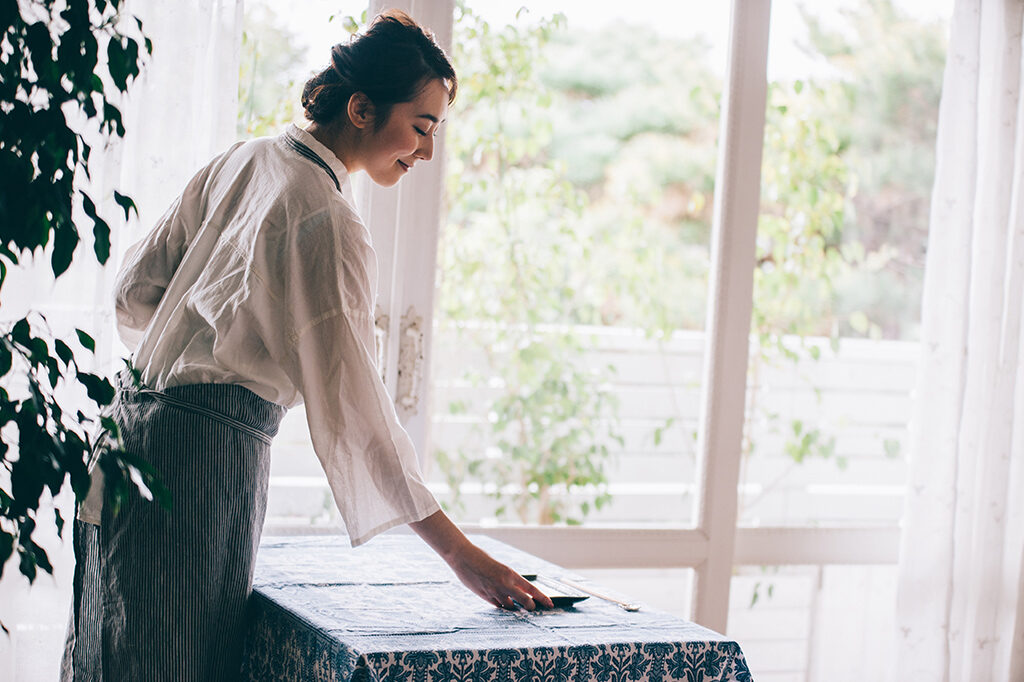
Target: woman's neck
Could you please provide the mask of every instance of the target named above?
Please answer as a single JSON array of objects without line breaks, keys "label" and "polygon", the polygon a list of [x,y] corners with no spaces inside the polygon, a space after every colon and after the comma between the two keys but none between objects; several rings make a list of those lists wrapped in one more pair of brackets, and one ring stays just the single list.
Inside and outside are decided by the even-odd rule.
[{"label": "woman's neck", "polygon": [[305,130],[319,142],[332,151],[345,167],[350,174],[364,169],[359,162],[359,142],[352,133],[352,126],[347,126],[340,128],[330,124],[319,124],[313,121]]}]

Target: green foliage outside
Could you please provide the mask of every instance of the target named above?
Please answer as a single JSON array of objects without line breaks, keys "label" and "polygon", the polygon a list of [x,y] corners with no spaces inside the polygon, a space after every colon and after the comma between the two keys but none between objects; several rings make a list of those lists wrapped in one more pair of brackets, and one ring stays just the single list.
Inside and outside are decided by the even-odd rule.
[{"label": "green foliage outside", "polygon": [[[444,233],[438,318],[455,327],[461,346],[484,353],[488,370],[486,375],[474,371],[466,377],[471,385],[490,387],[484,440],[495,450],[472,448],[434,452],[454,491],[464,479],[485,481],[485,491],[496,500],[496,514],[542,523],[573,522],[608,501],[604,465],[610,453],[609,443],[621,439],[614,431],[615,399],[605,387],[607,371],[588,367],[581,361],[585,339],[563,321],[566,310],[598,315],[579,306],[587,298],[579,293],[594,285],[586,271],[566,264],[588,262],[593,256],[579,219],[587,197],[566,180],[564,166],[547,160],[545,151],[551,143],[550,96],[538,79],[544,65],[536,59],[552,34],[564,25],[560,15],[525,28],[513,25],[495,29],[464,7],[459,12],[454,59],[461,69],[459,123],[449,131],[448,220]],[[571,491],[581,494],[570,508],[565,492]]]},{"label": "green foliage outside", "polygon": [[[836,72],[833,78],[770,84],[768,100],[752,328],[757,337],[759,352],[752,358],[750,385],[756,385],[765,368],[797,364],[802,356],[818,360],[823,350],[802,340],[812,336],[829,338],[831,350],[837,352],[842,337],[907,338],[915,333],[919,312],[939,98],[945,54],[945,29],[941,25],[917,21],[899,11],[890,0],[872,0],[844,10],[842,27],[827,27],[806,6],[802,12],[809,36],[806,52],[825,61]],[[846,460],[836,456],[835,424],[810,424],[798,419],[785,424],[751,392],[744,454],[757,451],[750,437],[750,421],[765,420],[786,438],[782,450],[798,464],[810,457],[830,459],[843,468]],[[899,442],[887,439],[879,443],[880,455],[898,457]],[[814,376],[803,378],[813,386]]]},{"label": "green foliage outside", "polygon": [[[48,254],[54,278],[68,271],[79,245],[82,215],[90,220],[95,260],[104,264],[110,255],[110,227],[96,207],[103,199],[82,188],[88,176],[91,151],[86,135],[98,129],[107,137],[125,135],[117,100],[139,73],[142,57],[152,49],[150,41],[141,35],[142,23],[120,14],[120,0],[70,0],[66,2],[0,0],[0,178],[0,288],[23,259]],[[52,574],[50,558],[33,538],[47,494],[56,496],[69,478],[77,501],[84,500],[90,486],[87,464],[94,449],[105,478],[105,491],[114,509],[137,487],[145,495],[167,500],[149,465],[121,449],[115,422],[82,412],[97,412],[112,402],[115,391],[108,380],[81,368],[81,350],[96,351],[90,334],[78,329],[73,339],[54,338],[43,316],[33,313],[0,328],[0,427],[0,572],[17,555],[20,571],[32,582],[39,568]],[[115,191],[112,197],[127,217],[135,207],[131,199]],[[57,534],[63,534],[64,520],[57,509],[55,519]],[[81,400],[71,399],[76,392],[88,397]],[[97,447],[104,434],[111,438]]]},{"label": "green foliage outside", "polygon": [[827,27],[805,8],[804,13],[809,30],[809,51],[821,55],[836,72],[830,97],[817,105],[817,115],[828,119],[839,138],[847,142],[843,157],[852,172],[844,224],[844,241],[863,247],[862,264],[837,281],[836,309],[845,319],[840,329],[841,335],[905,339],[917,338],[932,181],[934,173],[938,104],[941,90],[948,26],[936,21],[920,21],[899,10],[891,0],[872,0],[854,5],[844,13],[844,30]]},{"label": "green foliage outside", "polygon": [[304,78],[296,66],[305,54],[295,43],[295,37],[280,25],[280,21],[263,2],[246,3],[240,60],[237,131],[241,137],[249,138],[278,134],[282,125],[303,118],[300,97]]},{"label": "green foliage outside", "polygon": [[[466,88],[450,130],[450,214],[440,266],[439,332],[454,326],[458,347],[487,349],[488,371],[463,377],[471,385],[492,385],[490,399],[472,409],[489,417],[459,451],[437,453],[451,485],[475,479],[500,500],[494,515],[541,523],[557,517],[579,519],[593,509],[563,496],[557,515],[506,513],[525,485],[520,471],[539,451],[518,452],[504,433],[511,416],[530,411],[505,397],[523,393],[516,376],[530,367],[560,366],[584,378],[578,355],[589,345],[579,333],[545,338],[543,343],[566,353],[524,357],[507,353],[501,335],[533,332],[538,324],[629,326],[643,329],[653,336],[704,326],[708,249],[721,83],[708,64],[708,47],[697,40],[679,42],[634,25],[597,32],[574,31],[560,20],[534,20],[523,14],[512,27],[494,28],[465,11],[456,26],[456,60]],[[836,77],[771,84],[767,112],[752,330],[757,344],[750,371],[753,387],[767,368],[790,366],[838,349],[841,336],[902,337],[915,333],[936,115],[945,49],[941,27],[922,25],[900,15],[887,0],[877,0],[846,13],[847,31],[827,30],[808,13],[809,53],[827,59]],[[744,454],[754,454],[750,423],[766,421],[783,436],[783,452],[798,464],[810,458],[832,459],[841,466],[832,425],[783,420],[751,392]],[[601,406],[582,403],[562,414],[564,426],[585,422],[616,431],[616,406],[611,393]],[[546,387],[527,386],[537,414],[524,428],[527,433],[557,429],[558,420],[544,421]],[[586,395],[607,391],[607,375],[594,371]],[[552,483],[557,488],[575,468],[564,464]],[[884,199],[903,212],[881,214],[875,205]],[[525,252],[536,279],[519,277]],[[831,349],[803,341],[810,336],[831,338]],[[576,201],[566,201],[565,181],[578,192]],[[588,489],[606,491],[600,472]],[[526,64],[515,61],[523,47],[531,53]],[[894,442],[879,444],[892,457]],[[453,412],[469,409],[456,401]]]}]

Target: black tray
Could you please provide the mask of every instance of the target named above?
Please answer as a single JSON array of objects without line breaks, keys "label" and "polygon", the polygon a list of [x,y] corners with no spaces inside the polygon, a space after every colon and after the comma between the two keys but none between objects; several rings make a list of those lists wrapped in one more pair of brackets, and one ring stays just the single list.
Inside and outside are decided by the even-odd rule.
[{"label": "black tray", "polygon": [[580,601],[587,599],[588,595],[563,584],[555,578],[534,574],[522,574],[522,576],[550,598],[555,607],[562,607],[571,606]]}]

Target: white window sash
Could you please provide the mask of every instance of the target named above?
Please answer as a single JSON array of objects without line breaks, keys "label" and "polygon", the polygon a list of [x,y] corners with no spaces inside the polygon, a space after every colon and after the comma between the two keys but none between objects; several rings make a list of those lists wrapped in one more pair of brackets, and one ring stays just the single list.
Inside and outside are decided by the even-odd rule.
[{"label": "white window sash", "polygon": [[[361,184],[357,198],[361,215],[371,234],[379,260],[377,316],[381,326],[383,377],[403,424],[416,446],[423,466],[429,440],[430,415],[428,390],[438,241],[442,214],[445,168],[445,138],[443,131],[435,139],[433,161],[421,165],[394,187],[383,188],[367,182]],[[433,32],[439,45],[447,52],[451,51],[454,16],[454,0],[371,0],[367,13],[371,17],[387,8],[401,9]]]},{"label": "white window sash", "polygon": [[722,104],[711,245],[706,346],[698,446],[697,529],[709,538],[707,559],[696,568],[691,611],[692,620],[723,633],[726,629],[737,516],[737,496],[742,446],[755,260],[766,103],[770,0],[734,0],[731,11],[729,53]]}]

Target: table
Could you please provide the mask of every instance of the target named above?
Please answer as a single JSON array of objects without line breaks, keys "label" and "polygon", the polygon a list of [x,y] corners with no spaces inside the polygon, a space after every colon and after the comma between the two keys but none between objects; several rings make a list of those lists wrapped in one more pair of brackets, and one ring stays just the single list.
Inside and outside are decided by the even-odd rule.
[{"label": "table", "polygon": [[[443,562],[417,536],[387,534],[353,550],[344,536],[308,536],[264,539],[258,554],[243,667],[243,679],[257,681],[443,682],[628,680],[632,681],[747,682],[751,677],[738,643],[688,621],[645,607],[633,614],[595,596],[565,609],[508,611],[492,607],[462,586]],[[562,568],[487,537],[472,538],[489,553],[520,572],[568,578],[587,586],[588,581]]]}]

